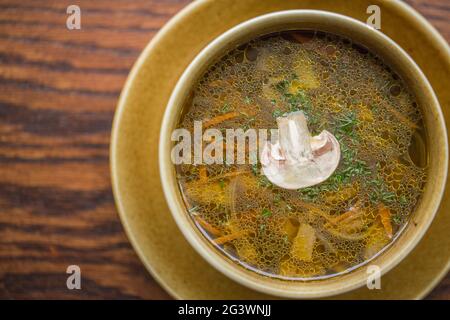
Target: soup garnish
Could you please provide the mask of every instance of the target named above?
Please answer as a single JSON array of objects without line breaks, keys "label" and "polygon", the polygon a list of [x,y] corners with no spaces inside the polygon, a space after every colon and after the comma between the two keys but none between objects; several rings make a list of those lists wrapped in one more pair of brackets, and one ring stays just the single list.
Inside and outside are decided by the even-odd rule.
[{"label": "soup garnish", "polygon": [[303,111],[295,111],[276,119],[279,128],[278,133],[278,137],[274,143],[265,142],[261,155],[262,172],[273,184],[286,189],[298,189],[312,186],[322,182],[329,178],[336,169],[340,160],[340,145],[335,136],[326,130],[315,136],[311,136],[307,126],[307,121]]}]

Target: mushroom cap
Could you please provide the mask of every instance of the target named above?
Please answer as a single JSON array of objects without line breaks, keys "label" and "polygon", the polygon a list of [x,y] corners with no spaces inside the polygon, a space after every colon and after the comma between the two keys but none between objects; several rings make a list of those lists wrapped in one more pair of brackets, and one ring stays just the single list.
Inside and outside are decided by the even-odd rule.
[{"label": "mushroom cap", "polygon": [[282,117],[277,118],[278,130],[278,138],[273,144],[267,141],[262,150],[261,156],[262,172],[273,184],[286,189],[296,189],[308,187],[315,185],[324,181],[330,177],[336,169],[340,160],[340,145],[336,138],[329,131],[323,130],[318,136],[311,136],[307,126],[306,116],[300,110],[286,115]]}]

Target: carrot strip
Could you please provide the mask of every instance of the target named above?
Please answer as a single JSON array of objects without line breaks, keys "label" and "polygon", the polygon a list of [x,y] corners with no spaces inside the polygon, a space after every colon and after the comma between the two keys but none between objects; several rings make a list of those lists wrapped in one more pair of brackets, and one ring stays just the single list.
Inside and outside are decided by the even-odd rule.
[{"label": "carrot strip", "polygon": [[240,231],[229,234],[225,235],[226,236],[219,237],[213,240],[214,243],[218,245],[221,245],[233,240],[237,239],[241,237],[246,233],[242,231]]},{"label": "carrot strip", "polygon": [[202,228],[204,228],[206,231],[215,236],[221,236],[222,234],[222,232],[218,229],[214,227],[207,222],[205,220],[198,216],[195,217],[196,220]]},{"label": "carrot strip", "polygon": [[386,104],[388,111],[392,114],[400,121],[412,129],[416,129],[419,127],[407,117],[402,114],[398,111],[393,108],[388,104]]},{"label": "carrot strip", "polygon": [[334,217],[332,217],[329,221],[334,224],[338,224],[340,222],[349,218],[354,217],[355,213],[355,211],[351,210],[348,211],[338,216]]},{"label": "carrot strip", "polygon": [[326,216],[327,221],[326,225],[330,228],[331,224],[336,226],[337,225],[341,223],[347,223],[359,218],[363,215],[360,209],[360,205],[359,200],[355,205],[350,208],[349,210],[342,214],[337,216]]},{"label": "carrot strip", "polygon": [[390,210],[383,205],[380,205],[379,208],[379,213],[381,221],[382,224],[385,230],[388,237],[391,238],[392,238],[393,234],[393,230],[391,222],[391,214]]},{"label": "carrot strip", "polygon": [[230,112],[222,115],[217,116],[211,119],[206,121],[203,123],[203,127],[206,128],[213,126],[225,121],[236,117],[240,115],[240,113],[238,112]]},{"label": "carrot strip", "polygon": [[343,222],[348,222],[358,218],[361,217],[361,212],[358,207],[357,205],[354,207],[342,214],[331,218],[328,220],[333,224],[337,224]]}]

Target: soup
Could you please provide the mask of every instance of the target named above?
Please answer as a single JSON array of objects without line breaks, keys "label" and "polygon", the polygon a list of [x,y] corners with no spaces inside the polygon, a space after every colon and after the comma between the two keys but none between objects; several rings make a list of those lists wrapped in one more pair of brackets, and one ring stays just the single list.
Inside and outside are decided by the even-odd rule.
[{"label": "soup", "polygon": [[[283,184],[288,178],[302,184],[304,178],[287,170],[282,171],[291,175],[286,179],[269,175],[267,165],[251,162],[247,153],[245,163],[182,164],[176,166],[178,182],[188,211],[198,228],[222,253],[244,267],[271,277],[308,280],[334,276],[367,263],[391,244],[409,221],[420,198],[426,179],[427,153],[421,111],[405,82],[378,57],[352,41],[332,34],[309,31],[290,31],[263,36],[231,50],[209,67],[193,89],[184,106],[178,127],[193,132],[195,121],[203,121],[203,128],[215,128],[224,133],[229,129],[264,129],[280,127],[283,120],[295,116],[306,124],[309,142],[327,132],[337,143],[319,154],[335,149],[336,166],[318,183],[304,183],[303,187],[295,188],[296,184]],[[308,164],[317,165],[314,158],[310,158]]]}]

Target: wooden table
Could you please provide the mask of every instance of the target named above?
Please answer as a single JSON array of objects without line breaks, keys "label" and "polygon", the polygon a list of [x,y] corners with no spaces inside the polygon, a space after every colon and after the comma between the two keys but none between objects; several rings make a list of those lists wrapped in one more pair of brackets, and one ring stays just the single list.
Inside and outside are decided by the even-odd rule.
[{"label": "wooden table", "polygon": [[[167,21],[190,1],[186,0],[98,0],[94,1],[36,0],[0,0],[0,298],[126,298],[165,299],[170,298],[149,275],[129,244],[117,215],[111,191],[109,168],[109,143],[111,124],[117,100],[130,68],[146,44]],[[446,0],[408,0],[410,4],[427,17],[446,39],[450,41],[450,3]],[[75,2],[82,8],[82,30],[74,32],[68,31],[65,26],[67,6]],[[82,267],[82,290],[66,290],[66,267],[73,263]],[[429,296],[434,299],[450,299],[450,275]]]}]

